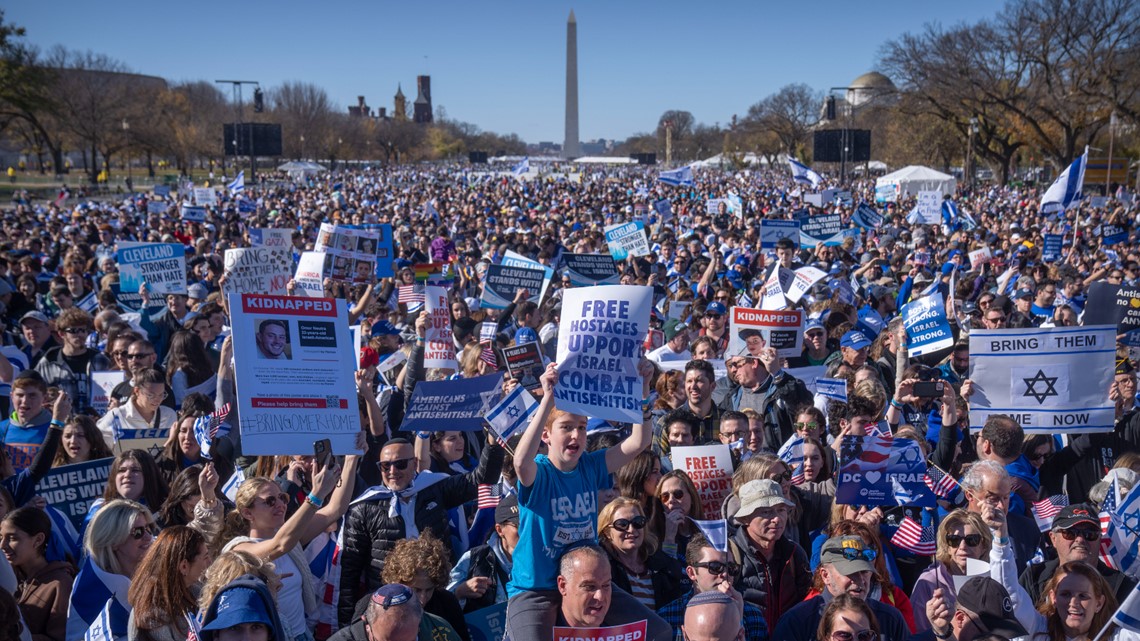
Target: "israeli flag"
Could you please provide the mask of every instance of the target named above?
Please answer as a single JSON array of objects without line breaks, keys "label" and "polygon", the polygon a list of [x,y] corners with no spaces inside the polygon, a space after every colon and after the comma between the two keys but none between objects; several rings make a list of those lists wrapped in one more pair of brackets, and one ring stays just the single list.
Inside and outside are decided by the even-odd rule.
[{"label": "israeli flag", "polygon": [[112,433],[114,444],[117,445],[120,440],[124,438],[124,432],[119,414],[115,412],[112,419]]},{"label": "israeli flag", "polygon": [[1109,520],[1106,537],[1110,539],[1110,553],[1119,570],[1132,579],[1140,575],[1140,548],[1137,544],[1140,537],[1140,486],[1136,486],[1119,504],[1115,511],[1108,514]]},{"label": "israeli flag", "polygon": [[1129,594],[1112,617],[1112,621],[1123,627],[1136,632],[1140,632],[1140,584],[1131,590]]},{"label": "israeli flag", "polygon": [[440,216],[438,212],[434,206],[430,201],[424,202],[424,213],[432,217],[433,221],[438,224],[440,221]]},{"label": "israeli flag", "polygon": [[797,435],[793,435],[778,450],[777,455],[782,461],[790,466],[794,469],[803,465],[804,457],[803,447],[805,443],[805,439]]},{"label": "israeli flag", "polygon": [[712,546],[718,551],[728,553],[727,530],[727,523],[725,519],[713,520],[698,520],[690,518],[690,521],[698,527]]},{"label": "israeli flag", "polygon": [[686,166],[674,170],[662,171],[658,177],[659,181],[672,186],[694,186],[694,179],[691,166]]},{"label": "israeli flag", "polygon": [[1088,149],[1087,146],[1084,153],[1073,162],[1057,179],[1042,196],[1041,213],[1046,214],[1063,212],[1078,203],[1082,197],[1082,189],[1088,157]]},{"label": "israeli flag", "polygon": [[816,394],[844,403],[847,403],[847,379],[817,378],[816,383]]},{"label": "israeli flag", "polygon": [[530,168],[529,163],[529,157],[524,157],[521,161],[512,168],[512,174],[516,176],[521,176],[529,172]]},{"label": "israeli flag", "polygon": [[945,199],[942,204],[941,211],[942,218],[945,225],[953,226],[959,219],[959,211],[955,203],[949,199]]},{"label": "israeli flag", "polygon": [[48,505],[44,510],[52,521],[52,534],[47,545],[46,557],[50,561],[74,561],[81,558],[81,539],[70,519],[59,510]]},{"label": "israeli flag", "polygon": [[789,156],[788,162],[792,172],[794,180],[799,183],[806,184],[810,184],[812,188],[818,188],[823,181],[822,176],[802,163]]},{"label": "israeli flag", "polygon": [[232,502],[236,502],[236,493],[238,489],[246,479],[242,469],[238,467],[230,478],[226,482],[222,488],[223,495],[227,497]]},{"label": "israeli flag", "polygon": [[127,598],[130,582],[129,577],[105,572],[87,556],[74,582],[67,624],[66,640],[71,641],[85,640],[100,641],[126,637],[130,606]]},{"label": "israeli flag", "polygon": [[522,386],[518,386],[511,393],[507,395],[488,412],[486,419],[492,429],[501,440],[505,442],[510,439],[513,435],[526,427],[531,417],[537,409],[537,402],[529,392]]},{"label": "israeli flag", "polygon": [[233,181],[227,185],[227,190],[232,194],[239,194],[243,192],[245,187],[244,176],[244,170],[241,170]]}]

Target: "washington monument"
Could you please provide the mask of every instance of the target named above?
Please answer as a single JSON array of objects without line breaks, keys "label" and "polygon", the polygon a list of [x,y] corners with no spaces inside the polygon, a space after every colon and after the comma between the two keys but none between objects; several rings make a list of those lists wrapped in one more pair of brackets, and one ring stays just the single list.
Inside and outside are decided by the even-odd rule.
[{"label": "washington monument", "polygon": [[565,118],[565,138],[563,146],[563,157],[571,159],[581,156],[579,134],[578,111],[578,84],[576,19],[572,9],[567,20],[566,63],[566,95]]}]

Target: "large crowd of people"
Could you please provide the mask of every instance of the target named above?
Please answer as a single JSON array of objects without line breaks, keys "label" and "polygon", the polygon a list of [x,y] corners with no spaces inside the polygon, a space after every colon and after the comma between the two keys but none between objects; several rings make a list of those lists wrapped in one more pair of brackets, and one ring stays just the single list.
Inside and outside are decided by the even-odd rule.
[{"label": "large crowd of people", "polygon": [[[1029,434],[1009,415],[970,426],[970,331],[1080,325],[1090,285],[1140,283],[1140,211],[1125,191],[1057,214],[1041,214],[1041,188],[981,186],[958,193],[941,225],[912,222],[913,197],[876,205],[873,181],[846,182],[851,198],[815,208],[787,171],[698,169],[693,186],[664,186],[653,169],[609,168],[522,179],[467,166],[361,169],[300,178],[266,174],[208,208],[205,221],[182,220],[177,199],[147,191],[111,201],[15,201],[3,210],[0,255],[0,461],[0,641],[78,641],[99,631],[107,638],[153,641],[483,640],[489,628],[514,641],[558,639],[553,629],[640,625],[647,639],[876,641],[1047,638],[1054,641],[1094,638],[1137,581],[1105,562],[1099,513],[1111,486],[1123,496],[1140,478],[1140,421],[1134,352],[1121,343],[1113,371],[1093,371],[1117,417],[1114,432],[1070,435]],[[324,281],[325,296],[340,300],[364,338],[356,381],[362,453],[320,459],[245,453],[237,426],[204,447],[195,427],[238,399],[223,258],[225,250],[250,246],[251,229],[290,229],[295,259],[313,247],[322,224],[393,226],[393,277]],[[641,421],[627,424],[569,413],[554,403],[562,300],[572,285],[566,254],[606,254],[605,225],[642,219],[650,252],[616,261],[616,282],[653,288],[652,328],[635,365],[643,380]],[[498,349],[535,342],[547,364],[533,392],[538,406],[527,425],[504,443],[492,432],[402,430],[403,416],[417,383],[502,373],[504,393],[515,389]],[[870,433],[912,439],[934,467],[961,486],[931,507],[837,503],[842,441]],[[811,265],[827,273],[793,306],[804,310],[801,354],[781,357],[772,345],[732,353],[728,319],[734,307],[759,307],[770,275]],[[188,293],[158,297],[120,289],[116,245],[128,241],[178,243],[186,248]],[[400,295],[424,263],[443,264],[458,369],[425,368],[425,305]],[[105,489],[76,528],[36,487],[53,468],[111,458]],[[728,444],[732,492],[711,514],[689,474],[673,465],[672,447]],[[519,289],[505,310],[480,307],[485,274],[511,251],[555,270],[546,293]],[[942,298],[954,334],[952,347],[908,357],[900,307],[926,296]],[[790,220],[802,211],[839,214],[853,232],[834,245],[803,246],[786,239],[762,248],[761,220]],[[930,553],[897,542],[905,518],[934,531]],[[817,393],[804,368],[846,382],[846,402]],[[1034,519],[1033,503],[1063,493],[1069,500],[1042,530]],[[884,216],[879,227],[856,227],[851,215],[865,201]],[[151,446],[123,448],[124,429],[160,434]],[[802,463],[789,463],[777,451],[802,438]],[[120,372],[122,382],[105,392],[96,381],[100,372]],[[1044,236],[1063,235],[1061,256],[1046,256]],[[940,396],[918,395],[916,385],[942,380]],[[1105,243],[1108,225],[1129,230],[1123,242]],[[707,202],[739,195],[738,211]],[[723,522],[723,542],[702,524]],[[991,257],[971,263],[970,252],[985,248]],[[1104,638],[1136,635],[1114,626]],[[245,478],[228,497],[222,486]]]}]

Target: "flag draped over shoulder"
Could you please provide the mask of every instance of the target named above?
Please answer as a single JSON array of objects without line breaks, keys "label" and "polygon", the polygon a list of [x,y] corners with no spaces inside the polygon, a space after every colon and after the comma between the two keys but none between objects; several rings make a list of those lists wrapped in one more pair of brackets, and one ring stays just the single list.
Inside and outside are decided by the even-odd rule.
[{"label": "flag draped over shoulder", "polygon": [[73,584],[67,627],[67,641],[76,641],[85,637],[94,628],[93,636],[98,638],[109,630],[112,638],[126,638],[130,608],[127,598],[130,581],[127,577],[106,572],[97,566],[88,556],[84,561]]}]

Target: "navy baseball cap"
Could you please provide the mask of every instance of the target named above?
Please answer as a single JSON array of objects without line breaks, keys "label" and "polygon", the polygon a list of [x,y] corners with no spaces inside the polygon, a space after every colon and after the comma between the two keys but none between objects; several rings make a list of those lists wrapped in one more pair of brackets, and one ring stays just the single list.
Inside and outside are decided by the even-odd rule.
[{"label": "navy baseball cap", "polygon": [[384,320],[372,324],[370,332],[370,337],[387,336],[397,336],[401,334],[400,330],[395,327],[390,321]]},{"label": "navy baseball cap", "polygon": [[222,593],[219,599],[215,618],[202,627],[202,631],[227,629],[239,625],[249,623],[262,623],[272,630],[275,627],[261,597],[254,589],[242,587],[236,587]]},{"label": "navy baseball cap", "polygon": [[718,314],[724,316],[727,312],[726,307],[720,302],[715,301],[708,304],[705,313],[708,314]]},{"label": "navy baseball cap", "polygon": [[862,331],[856,330],[851,330],[844,334],[840,342],[841,347],[845,347],[858,350],[870,346],[872,342]]}]

